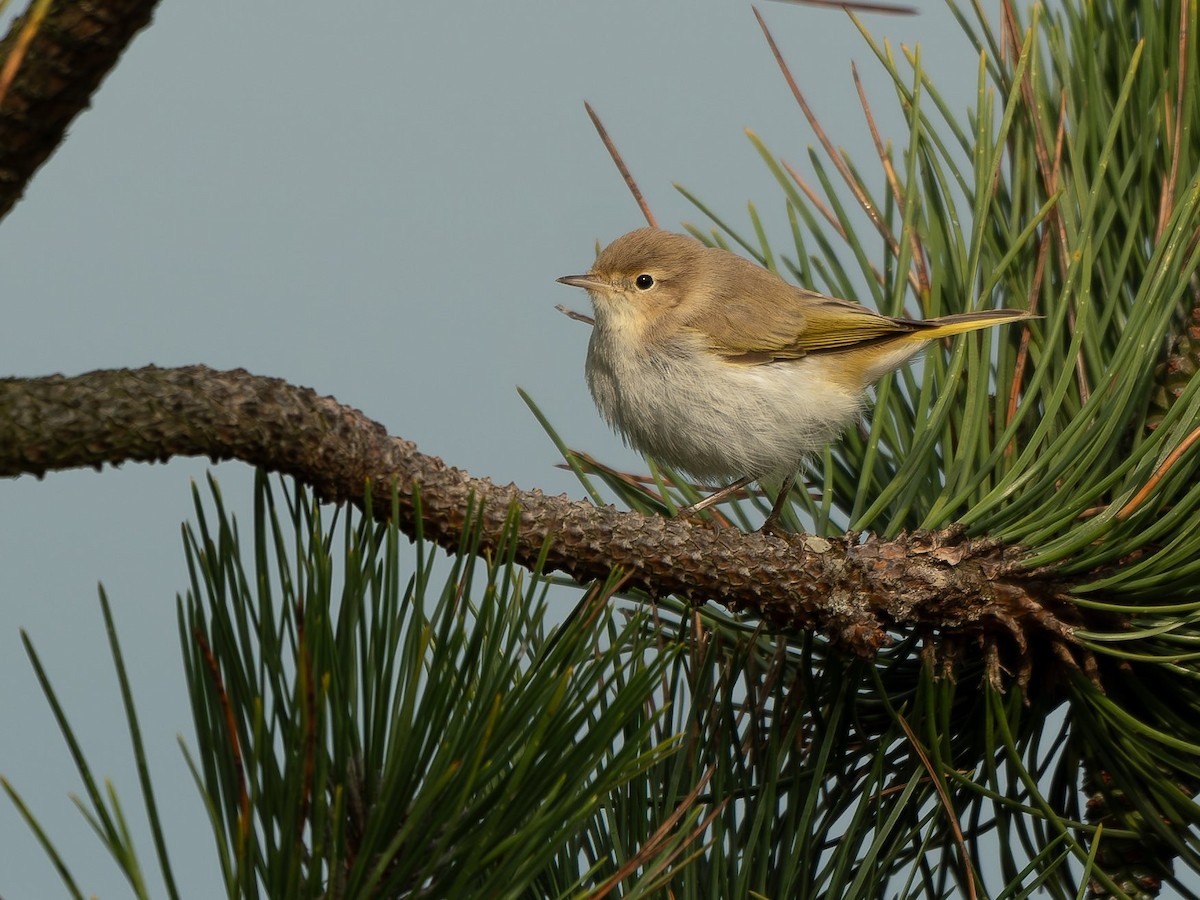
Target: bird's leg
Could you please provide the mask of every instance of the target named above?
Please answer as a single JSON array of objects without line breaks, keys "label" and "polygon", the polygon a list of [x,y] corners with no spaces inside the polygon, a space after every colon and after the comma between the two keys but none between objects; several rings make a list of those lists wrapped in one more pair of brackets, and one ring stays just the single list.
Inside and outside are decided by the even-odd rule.
[{"label": "bird's leg", "polygon": [[742,489],[755,480],[755,476],[746,476],[717,491],[705,498],[693,504],[678,510],[675,516],[677,518],[687,518],[723,500]]},{"label": "bird's leg", "polygon": [[784,479],[776,500],[767,518],[758,530],[767,533],[773,533],[777,531],[779,518],[795,480],[795,475],[789,475]]}]

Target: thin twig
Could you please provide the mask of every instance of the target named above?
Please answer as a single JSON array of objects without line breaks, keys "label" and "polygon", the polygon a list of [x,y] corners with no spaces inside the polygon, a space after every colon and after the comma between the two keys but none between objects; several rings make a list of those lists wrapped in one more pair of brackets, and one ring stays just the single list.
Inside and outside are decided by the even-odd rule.
[{"label": "thin twig", "polygon": [[[1031,67],[1027,67],[1023,75],[1020,87],[1022,100],[1028,112],[1030,128],[1034,138],[1035,155],[1047,197],[1052,197],[1056,194],[1066,119],[1065,91],[1060,93],[1060,105],[1059,126],[1054,157],[1052,161],[1038,122],[1038,108],[1033,89]],[[1013,62],[1018,60],[1021,46],[1015,12],[1009,0],[1002,0],[1002,32],[1006,37],[1005,45]],[[1056,227],[1059,239],[1058,246],[1062,277],[1066,279],[1070,263],[1070,254],[1065,223],[1055,207],[1048,215],[1048,221]],[[1079,352],[1075,360],[1076,375],[1081,403],[1086,404],[1091,395],[1083,353]],[[1068,308],[1067,313],[1069,330],[1074,334],[1077,324],[1077,317],[1074,308]]]},{"label": "thin twig", "polygon": [[[642,493],[658,503],[666,505],[666,499],[656,489],[658,481],[650,475],[641,475],[618,470],[599,461],[585,452],[573,449],[569,451],[587,473],[605,476],[614,481],[618,481],[634,491]],[[692,490],[700,494],[710,494],[725,489],[724,485],[710,485],[688,484]],[[711,507],[710,512],[716,522],[723,527],[732,527],[732,522],[719,508]],[[744,499],[753,495],[749,489],[743,488],[730,494],[730,498]],[[555,468],[571,471],[571,466],[566,463],[556,463]],[[676,488],[683,486],[672,479],[663,479]]]},{"label": "thin twig", "polygon": [[585,108],[592,122],[622,177],[650,226],[654,228],[658,227],[657,222],[621,155],[598,116],[590,104],[585,102]]},{"label": "thin twig", "polygon": [[236,854],[239,861],[244,861],[250,821],[249,801],[243,757],[238,736],[236,720],[229,697],[224,685],[219,665],[209,644],[200,628],[196,627],[193,631],[193,635],[201,650],[210,673],[224,717],[229,744],[229,748],[238,786],[238,799],[239,809]]},{"label": "thin twig", "polygon": [[[847,240],[847,234],[832,212],[822,201],[819,195],[787,161],[780,160],[781,165],[797,185],[816,210],[830,225],[843,240]],[[871,272],[877,283],[882,286],[887,287],[887,282],[883,275],[875,266],[871,264]]]},{"label": "thin twig", "polygon": [[881,2],[858,2],[858,0],[777,0],[777,2],[784,2],[809,5],[825,8],[839,8],[849,12],[856,11],[860,12],[905,15],[914,15],[919,12],[917,8]]},{"label": "thin twig", "polygon": [[815,190],[809,185],[792,165],[785,160],[780,160],[781,164],[815,208],[843,240],[847,240],[847,233],[834,214],[822,200]]},{"label": "thin twig", "polygon": [[[1010,390],[1009,401],[1006,416],[1006,426],[1012,423],[1016,412],[1028,358],[1031,330],[1027,323],[1022,329]],[[1031,313],[1036,313],[1039,301],[1045,266],[1051,240],[1051,230],[1047,227],[1043,232],[1035,268],[1029,299],[1026,308]],[[1015,453],[1016,441],[1015,436],[1005,452],[1010,457]]]},{"label": "thin twig", "polygon": [[557,304],[554,308],[561,313],[571,319],[585,323],[589,325],[594,325],[596,321],[592,317],[568,308],[562,304]]},{"label": "thin twig", "polygon": [[903,715],[898,714],[897,719],[924,767],[930,775],[931,782],[939,797],[954,835],[954,839],[961,855],[966,876],[968,896],[974,900],[978,896],[975,881],[974,866],[963,835],[954,807],[946,790],[943,778],[936,770],[917,737]]},{"label": "thin twig", "polygon": [[298,598],[295,603],[294,613],[296,628],[296,673],[298,684],[303,690],[303,704],[304,740],[303,781],[295,837],[297,850],[302,850],[314,791],[316,762],[315,757],[317,717],[316,689],[312,664],[306,639],[304,607],[303,598]]},{"label": "thin twig", "polygon": [[[855,64],[851,62],[852,75],[870,132],[887,181],[891,189],[903,223],[905,216],[906,207],[896,173],[877,128],[875,121]],[[930,283],[925,258],[925,253],[915,229],[909,229],[908,233],[915,271],[908,271],[908,279],[922,302],[930,291]],[[894,255],[899,259],[899,242],[888,232],[885,236]]]},{"label": "thin twig", "polygon": [[751,7],[764,34],[775,59],[794,97],[829,158],[876,229],[886,239],[891,239],[891,234],[875,205],[867,195],[863,187],[832,143],[803,95],[782,56],[781,52],[761,14],[756,7]]},{"label": "thin twig", "polygon": [[[1034,147],[1039,169],[1045,179],[1049,179],[1051,169],[1049,152],[1037,122],[1037,107],[1032,82],[1031,70],[1028,66],[1023,75],[1020,87],[1023,100],[1029,113],[1031,129],[1034,139]],[[1002,14],[1001,18],[1002,32],[1008,39],[1005,43],[1012,62],[1017,63],[1019,59],[1022,42],[1019,38],[1016,16],[1010,0],[1001,0]],[[1053,185],[1047,185],[1047,191],[1051,196],[1054,192]],[[1064,244],[1063,253],[1067,253]],[[1065,241],[1065,230],[1063,236]]]},{"label": "thin twig", "polygon": [[[1047,183],[1048,196],[1053,196],[1058,191],[1065,140],[1067,115],[1066,96],[1065,90],[1060,90],[1060,100],[1059,117],[1053,162]],[[1057,202],[1047,218],[1056,226],[1060,234],[1060,247],[1063,279],[1066,280],[1068,267],[1067,242],[1065,224],[1059,212],[1059,206]],[[1078,352],[1075,361],[1077,381],[1079,387],[1081,403],[1086,404],[1090,396],[1090,389],[1087,378],[1083,353]],[[1071,332],[1075,331],[1077,319],[1074,307],[1069,307],[1067,311],[1068,321]],[[1027,325],[1024,334],[1029,334]]]},{"label": "thin twig", "polygon": [[0,71],[0,104],[1,106],[32,42],[48,12],[51,0],[36,0],[11,52]]},{"label": "thin twig", "polygon": [[1190,35],[1188,26],[1191,3],[1185,1],[1180,3],[1180,30],[1178,54],[1179,63],[1171,167],[1160,198],[1159,214],[1155,237],[1156,241],[1161,238],[1174,208],[1174,202],[1179,170],[1184,112],[1183,108],[1187,85],[1189,39]]},{"label": "thin twig", "polygon": [[[569,453],[578,460],[589,473],[606,475],[631,487],[639,488],[657,485],[657,481],[650,475],[642,475],[618,470],[601,462],[586,452],[572,449]],[[724,485],[689,484],[691,488],[700,493],[713,492],[721,489]],[[730,495],[734,497],[743,498],[751,496],[752,492],[746,487]],[[565,463],[556,463],[555,468],[569,471],[571,467]],[[653,497],[657,500],[662,499],[656,492]],[[668,483],[674,483],[668,479]]]},{"label": "thin twig", "polygon": [[1145,500],[1187,450],[1200,439],[1200,427],[1196,427],[1158,467],[1148,481],[1139,491],[1116,515],[1117,521],[1122,521],[1128,518]]},{"label": "thin twig", "polygon": [[[668,839],[673,836],[675,827],[696,801],[699,795],[715,773],[715,765],[709,767],[686,796],[682,798],[678,805],[654,833],[649,836],[638,851],[604,882],[589,895],[590,900],[600,900],[608,895],[624,880],[651,861]],[[669,864],[687,846],[701,836],[720,811],[724,809],[730,798],[725,798],[719,802],[705,819],[671,851],[666,860],[660,861],[660,866]],[[653,873],[648,873],[642,877],[650,877]]]},{"label": "thin twig", "polygon": [[[891,163],[878,130],[856,66],[852,60],[851,65],[852,77],[874,145],[887,181],[902,217],[906,209],[895,170]],[[899,242],[889,230],[883,235],[894,256],[899,257]]]}]

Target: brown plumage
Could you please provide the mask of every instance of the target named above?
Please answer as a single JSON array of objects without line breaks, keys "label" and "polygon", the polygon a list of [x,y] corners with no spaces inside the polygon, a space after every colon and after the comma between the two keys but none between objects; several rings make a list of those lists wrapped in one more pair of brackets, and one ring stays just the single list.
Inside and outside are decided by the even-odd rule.
[{"label": "brown plumage", "polygon": [[[628,233],[605,248],[586,275],[560,277],[561,282],[588,290],[596,313],[586,369],[589,387],[600,411],[631,445],[663,462],[702,478],[740,476],[737,487],[767,475],[784,479],[784,489],[764,527],[774,526],[791,481],[806,455],[832,440],[859,415],[868,385],[905,362],[934,339],[1028,318],[1029,313],[1009,309],[964,313],[922,321],[883,316],[860,305],[795,287],[765,268],[723,249],[709,248],[687,236],[646,228]],[[715,501],[712,497],[682,512],[694,512]]]}]

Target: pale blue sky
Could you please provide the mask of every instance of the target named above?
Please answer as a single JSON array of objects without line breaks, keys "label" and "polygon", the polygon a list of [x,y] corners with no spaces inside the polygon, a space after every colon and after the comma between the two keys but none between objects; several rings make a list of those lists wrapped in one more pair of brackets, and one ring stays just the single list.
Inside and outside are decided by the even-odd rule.
[{"label": "pale blue sky", "polygon": [[[553,281],[587,267],[594,246],[644,223],[583,112],[585,98],[600,112],[664,227],[701,218],[670,185],[681,181],[740,227],[752,198],[782,247],[788,240],[782,199],[742,130],[749,126],[804,172],[812,137],[765,45],[748,4],[726,0],[472,3],[316,2],[166,2],[1,227],[0,278],[5,304],[0,373],[30,376],[114,367],[203,363],[287,378],[355,406],[428,452],[495,480],[581,496],[514,388],[528,389],[570,443],[620,465],[639,465],[595,415],[581,375],[588,329],[554,312],[557,302],[585,309],[587,299]],[[18,788],[62,847],[83,889],[106,897],[127,895],[123,881],[66,795],[81,788],[19,642],[24,627],[37,646],[99,776],[112,776],[141,835],[140,803],[96,599],[98,581],[109,593],[123,641],[180,882],[189,896],[215,896],[218,886],[211,835],[175,739],[192,735],[177,645],[174,597],[187,583],[178,525],[191,514],[190,481],[204,477],[206,461],[186,461],[0,481],[0,772]],[[857,60],[886,136],[904,141],[892,90],[853,25],[838,11],[766,2],[760,8],[830,135],[867,168],[874,156],[849,75]],[[874,34],[916,44],[957,110],[973,99],[978,62],[940,0],[910,0],[921,16],[863,18]],[[0,798],[0,898],[60,896],[58,877],[8,801]],[[252,472],[240,464],[214,469],[234,507],[244,510]]]}]

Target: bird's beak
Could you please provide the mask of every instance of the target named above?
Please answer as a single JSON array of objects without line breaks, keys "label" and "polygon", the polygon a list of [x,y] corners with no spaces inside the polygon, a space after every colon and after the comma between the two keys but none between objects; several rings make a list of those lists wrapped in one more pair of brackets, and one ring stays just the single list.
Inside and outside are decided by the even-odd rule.
[{"label": "bird's beak", "polygon": [[559,277],[556,281],[563,284],[580,288],[587,290],[603,290],[607,285],[593,274],[585,274],[583,275],[574,275]]}]

